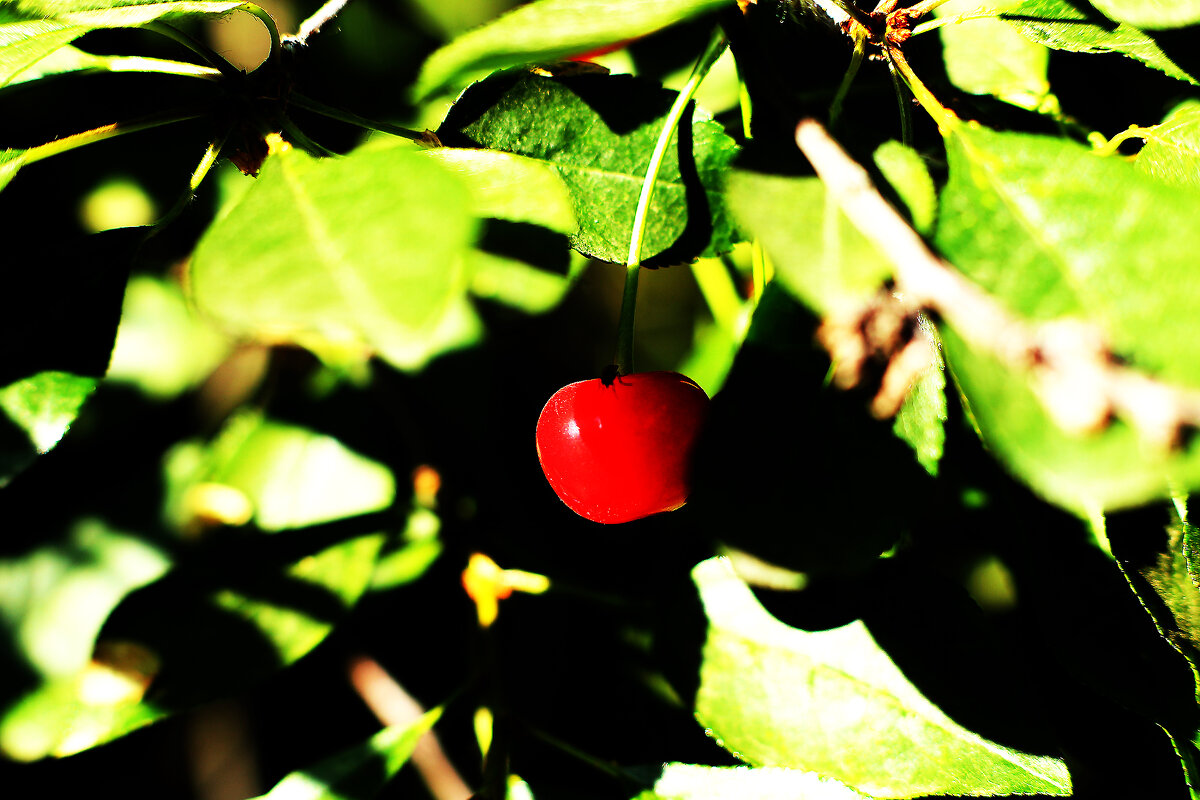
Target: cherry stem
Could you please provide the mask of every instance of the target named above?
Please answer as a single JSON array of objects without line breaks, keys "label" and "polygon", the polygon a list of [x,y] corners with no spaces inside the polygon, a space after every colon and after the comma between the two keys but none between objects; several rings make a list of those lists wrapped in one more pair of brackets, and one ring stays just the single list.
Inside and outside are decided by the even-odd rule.
[{"label": "cherry stem", "polygon": [[210,143],[200,161],[190,177],[187,191],[164,216],[154,223],[154,227],[160,230],[180,215],[193,200],[197,189],[215,164],[230,132],[226,132]]},{"label": "cherry stem", "polygon": [[348,4],[349,0],[327,0],[318,10],[300,24],[296,34],[283,37],[289,43],[306,44],[309,37],[318,32],[323,26],[334,18]]},{"label": "cherry stem", "polygon": [[144,25],[146,29],[167,37],[180,44],[204,60],[211,66],[219,70],[221,74],[229,76],[239,75],[240,71],[204,43],[182,30],[164,22],[156,21]]},{"label": "cherry stem", "polygon": [[852,52],[850,63],[832,102],[829,111],[830,128],[836,128],[844,101],[864,59],[867,35],[865,28],[858,26],[853,29],[854,48]]},{"label": "cherry stem", "polygon": [[269,55],[263,63],[279,61],[282,43],[278,27],[269,12],[259,6],[252,3],[246,3],[238,8],[258,18],[266,28],[270,36],[271,41]]},{"label": "cherry stem", "polygon": [[912,28],[911,35],[916,36],[923,34],[941,27],[979,19],[993,19],[998,18],[1000,12],[984,8],[974,11],[951,16],[943,16],[921,22]]},{"label": "cherry stem", "polygon": [[627,375],[634,371],[633,351],[634,323],[637,289],[641,263],[641,255],[649,209],[666,152],[686,109],[691,102],[697,89],[711,68],[727,47],[727,41],[718,28],[704,53],[696,63],[685,85],[680,91],[665,118],[649,162],[634,216],[626,268],[626,276],[618,330],[617,357],[618,374]]},{"label": "cherry stem", "polygon": [[938,126],[940,132],[945,136],[962,121],[955,113],[941,104],[914,72],[900,48],[890,45],[886,50],[886,55],[890,64],[908,86],[917,100]]}]

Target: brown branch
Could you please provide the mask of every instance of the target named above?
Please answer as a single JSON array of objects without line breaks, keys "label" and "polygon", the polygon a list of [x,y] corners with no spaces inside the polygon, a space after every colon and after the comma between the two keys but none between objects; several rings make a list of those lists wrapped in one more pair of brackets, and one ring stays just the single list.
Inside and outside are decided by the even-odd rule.
[{"label": "brown branch", "polygon": [[1179,446],[1182,427],[1200,427],[1200,391],[1163,383],[1139,371],[1119,364],[1098,328],[1087,322],[1072,319],[1035,323],[1013,316],[989,295],[941,260],[880,194],[865,171],[840,146],[817,121],[806,118],[797,127],[795,140],[840,208],[855,227],[892,261],[898,298],[912,310],[932,310],[974,348],[989,353],[1010,369],[1032,373],[1034,388],[1047,411],[1060,427],[1075,434],[1101,430],[1114,415],[1128,422],[1148,441],[1163,448]]},{"label": "brown branch", "polygon": [[[389,726],[412,724],[424,713],[424,709],[376,661],[364,656],[353,658],[349,666],[349,676],[352,684],[367,705],[382,723]],[[419,741],[412,755],[412,761],[429,791],[436,800],[468,800],[474,795],[447,757],[433,731],[429,731]]]}]

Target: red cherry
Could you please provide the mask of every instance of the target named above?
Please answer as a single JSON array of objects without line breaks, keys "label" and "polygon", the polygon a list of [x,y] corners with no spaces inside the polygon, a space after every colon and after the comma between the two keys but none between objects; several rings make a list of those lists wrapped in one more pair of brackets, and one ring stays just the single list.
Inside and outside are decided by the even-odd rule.
[{"label": "red cherry", "polygon": [[557,391],[546,404],[537,420],[536,437],[538,457],[550,485],[567,506],[586,519],[602,523],[620,523],[679,508],[686,502],[690,487],[690,458],[709,405],[709,397],[694,381],[676,372],[660,371],[619,376],[607,386],[601,378],[573,383]]}]

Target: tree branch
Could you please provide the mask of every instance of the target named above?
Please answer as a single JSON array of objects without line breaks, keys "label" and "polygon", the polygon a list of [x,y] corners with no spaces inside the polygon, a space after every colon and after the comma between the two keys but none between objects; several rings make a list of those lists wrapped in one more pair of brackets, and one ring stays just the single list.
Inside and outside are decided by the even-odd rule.
[{"label": "tree branch", "polygon": [[1179,446],[1182,428],[1200,426],[1200,391],[1160,382],[1142,372],[1119,364],[1099,329],[1084,320],[1070,319],[1033,323],[1013,316],[989,295],[942,261],[880,194],[865,171],[838,144],[818,122],[806,118],[796,128],[796,142],[850,222],[893,262],[898,297],[911,311],[928,310],[936,313],[975,349],[991,354],[1011,370],[1032,373],[1034,388],[1048,413],[1063,429],[1075,433],[1095,432],[1105,427],[1114,415],[1131,424],[1148,441],[1163,448]]}]

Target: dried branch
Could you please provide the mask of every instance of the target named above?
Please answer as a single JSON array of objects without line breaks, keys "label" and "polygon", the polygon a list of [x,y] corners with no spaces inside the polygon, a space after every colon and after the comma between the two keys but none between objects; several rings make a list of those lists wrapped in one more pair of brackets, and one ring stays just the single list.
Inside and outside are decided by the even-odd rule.
[{"label": "dried branch", "polygon": [[929,310],[949,324],[973,348],[991,354],[1012,370],[1031,373],[1035,390],[1047,411],[1061,428],[1074,433],[1099,432],[1114,416],[1127,421],[1145,439],[1162,448],[1179,446],[1183,427],[1200,427],[1200,391],[1166,384],[1119,363],[1098,327],[1075,319],[1035,323],[1015,317],[981,289],[942,261],[880,194],[865,171],[838,144],[818,122],[806,118],[797,127],[795,139],[840,208],[855,227],[892,261],[898,298],[913,311]]}]

